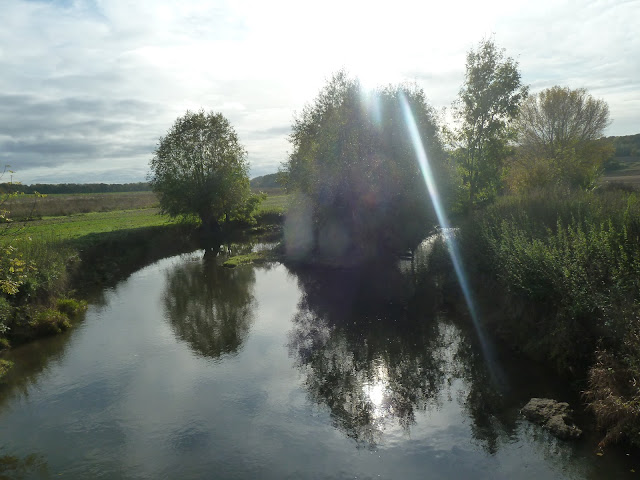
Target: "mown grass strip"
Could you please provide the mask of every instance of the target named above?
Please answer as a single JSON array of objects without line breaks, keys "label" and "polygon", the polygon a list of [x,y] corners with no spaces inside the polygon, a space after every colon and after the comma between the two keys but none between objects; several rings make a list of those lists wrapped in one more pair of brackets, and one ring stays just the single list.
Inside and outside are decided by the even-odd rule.
[{"label": "mown grass strip", "polygon": [[61,217],[53,217],[16,225],[13,232],[0,237],[0,243],[6,243],[18,240],[45,238],[52,240],[63,241],[77,239],[86,235],[110,232],[121,230],[141,228],[174,224],[178,222],[165,215],[160,215],[157,207],[148,209],[124,210],[105,212],[97,212]]}]

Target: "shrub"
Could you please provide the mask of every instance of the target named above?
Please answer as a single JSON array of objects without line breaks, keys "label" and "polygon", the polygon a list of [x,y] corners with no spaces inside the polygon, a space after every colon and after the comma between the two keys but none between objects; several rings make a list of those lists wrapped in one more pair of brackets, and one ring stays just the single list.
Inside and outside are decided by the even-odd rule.
[{"label": "shrub", "polygon": [[39,312],[34,319],[29,322],[29,325],[37,335],[43,335],[41,336],[56,334],[68,329],[71,325],[67,316],[67,315],[55,309],[48,308]]},{"label": "shrub", "polygon": [[585,394],[601,426],[607,431],[603,444],[623,437],[640,444],[640,387],[637,382],[640,374],[640,204],[634,192],[603,188],[592,193],[543,190],[515,197],[505,197],[472,218],[463,228],[461,238],[466,259],[478,286],[484,287],[494,301],[500,298],[499,315],[491,315],[491,326],[516,348],[553,364],[560,370],[588,373],[589,388]]},{"label": "shrub", "polygon": [[[634,302],[640,301],[640,209],[634,194],[615,192],[578,193],[563,196],[551,194],[544,197],[540,192],[531,196],[505,198],[473,219],[465,229],[463,237],[470,262],[484,261],[485,275],[494,276],[506,291],[512,304],[530,305],[513,311],[529,310],[529,317],[504,319],[510,334],[524,343],[519,347],[532,351],[537,351],[563,369],[591,365],[598,339],[602,338],[606,346],[621,345],[635,309]],[[477,260],[479,248],[484,250],[484,260]]]},{"label": "shrub", "polygon": [[70,298],[63,298],[57,300],[57,310],[71,317],[76,315],[86,310],[87,308],[87,301],[80,301]]},{"label": "shrub", "polygon": [[596,416],[598,426],[607,433],[600,443],[600,447],[624,438],[640,448],[640,384],[638,380],[640,376],[640,327],[636,324],[634,331],[627,336],[623,350],[616,355],[605,350],[598,351],[596,364],[589,370],[589,389],[584,393],[590,408]]}]

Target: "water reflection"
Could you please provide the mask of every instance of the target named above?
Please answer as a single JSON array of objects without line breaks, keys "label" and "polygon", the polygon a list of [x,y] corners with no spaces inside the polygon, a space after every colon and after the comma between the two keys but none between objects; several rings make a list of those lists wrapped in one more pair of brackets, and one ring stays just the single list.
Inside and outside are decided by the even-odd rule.
[{"label": "water reflection", "polygon": [[252,292],[255,282],[255,274],[253,268],[238,268],[230,269],[219,266],[215,255],[208,254],[193,261],[182,263],[167,272],[166,284],[163,300],[165,315],[178,338],[188,343],[191,349],[199,355],[216,358],[222,355],[237,352],[248,335],[253,319],[256,302]]},{"label": "water reflection", "polygon": [[289,336],[289,349],[298,366],[306,375],[305,385],[310,397],[316,402],[328,406],[336,426],[360,445],[372,447],[378,443],[386,427],[394,421],[407,431],[415,421],[416,411],[439,407],[442,403],[441,394],[446,390],[450,374],[447,370],[446,350],[452,339],[433,318],[419,317],[413,314],[404,297],[398,296],[398,292],[381,286],[396,284],[390,281],[399,272],[391,269],[384,275],[353,271],[298,271],[297,276],[303,295],[293,321],[294,327]]},{"label": "water reflection", "polygon": [[[42,455],[34,454],[30,454],[24,457],[7,454],[0,454],[0,480],[15,480],[25,478],[35,473],[42,475],[48,474],[47,464]],[[3,449],[0,447],[0,453],[3,453]]]},{"label": "water reflection", "polygon": [[482,446],[489,454],[496,454],[502,439],[514,437],[516,433],[518,415],[517,410],[518,400],[514,398],[515,409],[509,410],[509,398],[502,392],[497,390],[480,353],[479,345],[474,345],[473,341],[478,338],[469,331],[466,336],[460,329],[460,335],[464,335],[464,341],[459,341],[454,356],[455,376],[463,380],[464,387],[460,390],[458,397],[466,415],[471,419],[470,428],[471,437]]},{"label": "water reflection", "polygon": [[0,411],[5,403],[16,397],[28,397],[30,389],[36,384],[41,376],[47,374],[51,364],[59,363],[64,356],[72,332],[36,340],[27,345],[15,348],[5,355],[15,364],[0,382]]},{"label": "water reflection", "polygon": [[471,421],[471,435],[489,454],[497,453],[501,440],[514,436],[517,419],[517,406],[509,410],[502,392],[495,391],[472,332],[458,327],[438,314],[434,298],[426,292],[407,297],[382,286],[397,284],[400,269],[389,267],[387,272],[319,270],[295,272],[303,295],[293,320],[294,327],[289,336],[289,352],[305,375],[305,387],[312,401],[329,407],[334,424],[360,446],[374,447],[379,444],[387,428],[398,424],[407,434],[416,421],[417,412],[438,411],[454,397]]}]

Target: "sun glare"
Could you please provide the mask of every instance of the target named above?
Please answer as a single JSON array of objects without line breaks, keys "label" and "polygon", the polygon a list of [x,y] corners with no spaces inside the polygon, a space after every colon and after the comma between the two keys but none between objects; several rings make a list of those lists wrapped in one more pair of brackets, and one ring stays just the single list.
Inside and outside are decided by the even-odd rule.
[{"label": "sun glare", "polygon": [[444,233],[444,239],[447,245],[454,269],[466,303],[479,340],[488,369],[495,383],[501,380],[500,371],[494,359],[493,352],[479,322],[478,316],[470,285],[459,253],[454,231],[451,228],[439,195],[437,186],[422,139],[408,102],[405,97],[401,97],[405,120],[414,148],[415,153],[429,194],[431,198],[438,221]]}]

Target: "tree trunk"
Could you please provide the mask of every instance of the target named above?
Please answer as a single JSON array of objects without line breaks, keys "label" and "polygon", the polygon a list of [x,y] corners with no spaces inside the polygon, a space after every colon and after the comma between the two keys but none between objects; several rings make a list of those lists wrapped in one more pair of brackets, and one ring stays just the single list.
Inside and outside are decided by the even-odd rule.
[{"label": "tree trunk", "polygon": [[221,232],[221,228],[219,223],[217,219],[211,211],[200,212],[200,217],[202,224],[201,230],[203,234],[208,235],[214,236],[218,236]]}]

